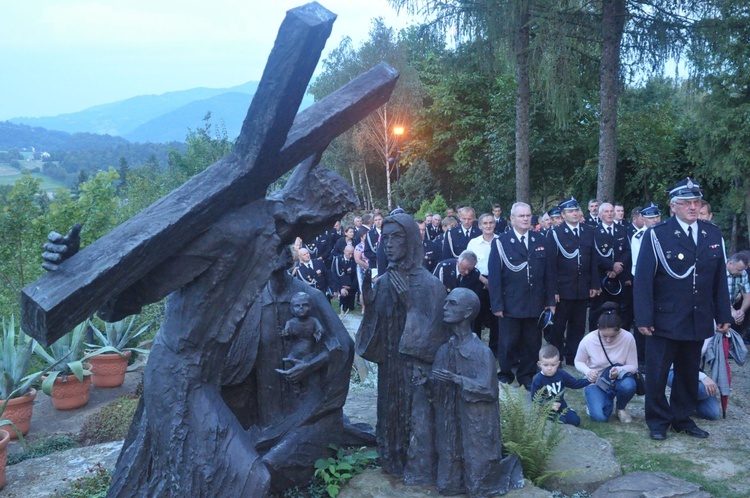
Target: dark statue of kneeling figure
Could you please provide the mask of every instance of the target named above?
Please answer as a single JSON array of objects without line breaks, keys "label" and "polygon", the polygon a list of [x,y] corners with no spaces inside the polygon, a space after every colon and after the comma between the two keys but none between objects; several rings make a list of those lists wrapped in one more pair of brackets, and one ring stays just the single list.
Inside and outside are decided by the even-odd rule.
[{"label": "dark statue of kneeling figure", "polygon": [[499,495],[524,484],[520,462],[515,455],[503,459],[495,359],[493,353],[471,330],[471,320],[478,314],[479,304],[476,293],[467,289],[455,289],[446,300],[444,284],[422,267],[423,247],[418,225],[410,215],[394,214],[383,221],[381,240],[387,260],[387,271],[382,270],[373,287],[367,274],[362,289],[366,310],[356,338],[357,352],[364,358],[378,363],[378,410],[377,439],[381,465],[384,472],[402,478],[406,484],[436,486],[442,494],[468,493],[472,497]]},{"label": "dark statue of kneeling figure", "polygon": [[436,450],[438,454],[437,477],[436,485],[440,494],[454,494],[465,493],[472,497],[486,497],[504,494],[510,489],[524,487],[524,480],[520,462],[516,454],[502,458],[502,447],[495,358],[491,350],[471,330],[471,322],[479,313],[480,303],[476,294],[469,289],[456,288],[447,296],[443,310],[443,320],[451,334],[450,340],[438,349],[433,365],[432,374],[435,381],[433,402],[436,416]]}]

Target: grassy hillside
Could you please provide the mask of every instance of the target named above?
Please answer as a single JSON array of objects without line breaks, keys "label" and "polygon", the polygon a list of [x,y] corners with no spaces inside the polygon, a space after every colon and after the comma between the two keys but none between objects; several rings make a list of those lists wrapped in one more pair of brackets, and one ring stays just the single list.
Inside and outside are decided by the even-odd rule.
[{"label": "grassy hillside", "polygon": [[[9,166],[7,163],[0,163],[0,185],[14,185],[16,181],[21,178],[22,173],[18,170]],[[64,184],[58,181],[52,179],[40,173],[32,173],[32,176],[42,179],[41,188],[44,190],[50,192],[64,187]],[[40,161],[32,161],[24,163],[24,166],[30,169],[37,167],[41,170],[42,162]]]}]

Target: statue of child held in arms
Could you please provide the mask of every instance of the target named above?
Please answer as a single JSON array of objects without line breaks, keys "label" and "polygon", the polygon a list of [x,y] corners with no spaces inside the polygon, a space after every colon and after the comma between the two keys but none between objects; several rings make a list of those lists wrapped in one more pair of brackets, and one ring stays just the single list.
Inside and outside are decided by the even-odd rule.
[{"label": "statue of child held in arms", "polygon": [[[308,361],[317,354],[317,344],[323,335],[323,327],[318,319],[310,315],[312,308],[309,295],[303,292],[298,292],[291,298],[292,318],[286,322],[280,336],[291,343],[288,354],[284,359],[285,368],[290,369],[300,362]],[[299,394],[302,382],[294,382],[293,387],[295,393]],[[280,374],[284,372],[277,369]]]}]

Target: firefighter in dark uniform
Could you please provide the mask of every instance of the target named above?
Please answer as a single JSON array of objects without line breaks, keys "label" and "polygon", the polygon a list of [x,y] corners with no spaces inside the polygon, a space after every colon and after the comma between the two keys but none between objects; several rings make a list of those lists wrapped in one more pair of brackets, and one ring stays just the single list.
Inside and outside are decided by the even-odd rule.
[{"label": "firefighter in dark uniform", "polygon": [[322,260],[316,259],[312,259],[307,248],[301,248],[298,253],[299,259],[299,265],[292,268],[292,276],[313,287],[321,291],[330,302],[331,295],[330,282],[330,275]]},{"label": "firefighter in dark uniform", "polygon": [[442,226],[441,228],[442,217],[438,214],[434,214],[432,218],[432,222],[426,225],[426,236],[428,240],[433,241],[440,235],[442,235]]},{"label": "firefighter in dark uniform", "polygon": [[556,297],[557,304],[554,321],[546,341],[557,347],[561,355],[565,355],[566,363],[572,365],[580,342],[584,334],[586,326],[586,313],[589,300],[600,293],[600,282],[597,278],[598,274],[598,257],[594,243],[594,228],[581,222],[582,214],[579,203],[572,197],[560,205],[564,222],[550,231],[548,237],[555,261]]},{"label": "firefighter in dark uniform", "polygon": [[383,214],[377,213],[373,216],[374,224],[367,235],[364,242],[364,256],[368,259],[370,268],[372,269],[376,269],[378,265],[378,260],[377,256],[378,250],[378,245],[380,240],[382,223],[383,221]]},{"label": "firefighter in dark uniform", "polygon": [[563,223],[561,211],[560,206],[555,206],[546,213],[550,216],[551,221],[551,225],[550,229],[560,225]]},{"label": "firefighter in dark uniform", "polygon": [[506,220],[502,216],[502,207],[498,204],[493,204],[493,217],[495,224],[494,233],[497,235],[504,233],[508,229],[508,224]]},{"label": "firefighter in dark uniform", "polygon": [[[676,215],[648,229],[644,235],[636,268],[634,296],[636,324],[640,333],[646,335],[646,356],[645,365],[646,383],[645,418],[653,440],[666,440],[668,428],[699,438],[708,437],[708,433],[698,427],[690,417],[695,410],[698,393],[698,379],[702,342],[717,332],[726,333],[732,320],[727,285],[724,244],[720,229],[716,225],[698,219],[702,195],[700,187],[694,180],[687,178],[670,189],[670,207]],[[669,401],[665,394],[670,365],[674,365],[674,377]]]},{"label": "firefighter in dark uniform", "polygon": [[356,272],[356,263],[353,257],[354,249],[351,245],[344,247],[344,253],[334,257],[331,268],[331,287],[334,295],[338,295],[341,311],[350,311],[354,309],[355,305],[355,297],[358,290],[358,282]]},{"label": "firefighter in dark uniform", "polygon": [[423,266],[432,273],[436,267],[441,250],[436,247],[432,240],[429,240],[426,236],[426,228],[428,227],[424,221],[416,220],[423,238],[422,241],[424,253]]},{"label": "firefighter in dark uniform", "polygon": [[593,227],[597,227],[600,221],[599,216],[599,200],[595,199],[591,199],[588,203],[588,208],[589,214],[587,214],[583,222]]},{"label": "firefighter in dark uniform", "polygon": [[481,274],[476,267],[477,261],[476,255],[470,251],[465,251],[460,254],[458,258],[451,258],[441,261],[437,266],[433,274],[436,277],[442,282],[446,289],[446,293],[450,293],[454,288],[466,288],[472,290],[479,296],[479,292],[483,285],[480,279]]},{"label": "firefighter in dark uniform", "polygon": [[550,250],[549,240],[536,232],[530,231],[531,207],[524,203],[515,203],[511,209],[511,219],[513,228],[493,241],[489,258],[489,289],[492,312],[499,317],[499,347],[498,357],[500,368],[498,380],[511,384],[515,378],[512,370],[513,358],[511,353],[520,345],[519,352],[520,363],[515,375],[519,383],[529,389],[536,372],[538,353],[542,343],[542,332],[537,323],[539,316],[545,308],[555,310],[554,252]]},{"label": "firefighter in dark uniform", "polygon": [[470,207],[464,207],[459,210],[460,224],[445,233],[443,242],[442,259],[457,258],[467,247],[470,240],[482,235],[481,230],[473,224],[476,220],[476,215],[474,209]]},{"label": "firefighter in dark uniform", "polygon": [[[607,202],[600,204],[599,211],[600,224],[594,231],[596,252],[599,260],[597,278],[602,284],[602,294],[591,299],[589,318],[589,330],[594,330],[598,328],[598,319],[602,312],[601,306],[608,301],[616,303],[622,307],[625,287],[632,287],[632,280],[630,272],[631,260],[630,245],[625,228],[614,221],[614,206]],[[629,331],[632,322],[631,316],[621,313],[622,322],[621,327]]]}]

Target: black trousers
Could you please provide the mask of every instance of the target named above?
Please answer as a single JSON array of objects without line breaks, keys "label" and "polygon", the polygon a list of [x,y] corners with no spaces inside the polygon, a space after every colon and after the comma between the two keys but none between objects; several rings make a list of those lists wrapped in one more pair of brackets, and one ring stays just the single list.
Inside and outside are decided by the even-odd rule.
[{"label": "black trousers", "polygon": [[[511,384],[516,376],[520,384],[529,387],[537,371],[537,360],[542,341],[542,334],[537,322],[538,318],[522,318],[504,317],[498,319],[499,327],[499,350],[498,359],[500,367],[498,379]],[[512,366],[517,355],[520,362],[515,375],[512,371]]]},{"label": "black trousers", "polygon": [[572,365],[577,352],[578,346],[585,332],[586,322],[586,314],[588,303],[588,299],[575,300],[561,299],[556,307],[553,324],[549,333],[545,338],[547,342],[557,347],[561,355],[561,360],[563,355],[568,363]]},{"label": "black trousers", "polygon": [[357,290],[355,286],[354,288],[350,289],[347,296],[343,298],[339,293],[339,302],[341,307],[341,311],[349,311],[354,310],[355,306],[356,292]]},{"label": "black trousers", "polygon": [[478,295],[480,302],[480,312],[472,324],[472,330],[477,336],[481,338],[483,329],[486,323],[489,329],[489,339],[488,346],[496,357],[498,357],[498,318],[492,313],[489,294],[489,289],[483,288]]},{"label": "black trousers", "polygon": [[[690,417],[696,409],[698,394],[698,380],[703,341],[679,341],[654,335],[646,337],[646,357],[645,366],[646,382],[645,413],[646,423],[651,431],[667,431],[670,425],[676,430],[683,430],[696,426]],[[669,370],[674,363],[674,374],[670,399],[667,400],[665,392]]]}]

